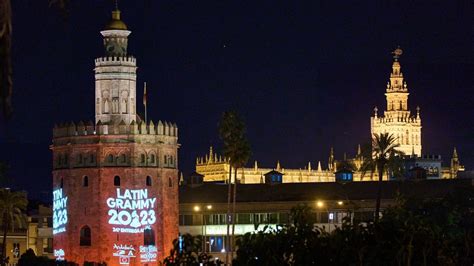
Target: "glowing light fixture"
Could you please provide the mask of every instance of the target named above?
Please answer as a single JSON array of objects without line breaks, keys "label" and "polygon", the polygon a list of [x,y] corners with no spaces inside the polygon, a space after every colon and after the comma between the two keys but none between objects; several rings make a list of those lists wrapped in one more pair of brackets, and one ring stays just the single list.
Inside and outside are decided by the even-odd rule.
[{"label": "glowing light fixture", "polygon": [[213,206],[212,205],[208,205],[206,206],[207,210],[211,210]]},{"label": "glowing light fixture", "polygon": [[201,211],[200,210],[200,207],[196,205],[197,206],[194,206],[193,210],[197,212]]},{"label": "glowing light fixture", "polygon": [[340,206],[344,205],[343,204],[343,201],[339,201],[336,203]]},{"label": "glowing light fixture", "polygon": [[316,203],[317,207],[320,208],[324,207],[324,202],[320,200],[319,199]]}]

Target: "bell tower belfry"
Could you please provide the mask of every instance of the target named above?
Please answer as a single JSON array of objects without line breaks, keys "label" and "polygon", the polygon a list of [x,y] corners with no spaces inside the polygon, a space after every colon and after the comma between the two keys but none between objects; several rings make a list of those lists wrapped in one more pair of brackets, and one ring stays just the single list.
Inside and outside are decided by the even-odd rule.
[{"label": "bell tower belfry", "polygon": [[96,104],[95,111],[96,123],[100,121],[103,124],[118,124],[122,122],[129,124],[133,121],[136,121],[136,58],[127,55],[128,37],[131,32],[127,28],[126,24],[120,19],[120,10],[116,9],[112,12],[112,18],[101,32],[106,56],[95,59],[95,86]]},{"label": "bell tower belfry", "polygon": [[398,149],[408,155],[421,155],[422,148],[421,141],[421,125],[420,108],[417,107],[416,115],[412,115],[408,107],[408,88],[403,76],[399,59],[402,54],[402,50],[398,47],[393,53],[393,59],[392,70],[389,81],[386,87],[386,109],[383,116],[378,116],[378,109],[374,108],[374,114],[371,118],[371,132],[372,136],[375,134],[388,133],[392,134],[396,139],[397,143],[400,145]]}]

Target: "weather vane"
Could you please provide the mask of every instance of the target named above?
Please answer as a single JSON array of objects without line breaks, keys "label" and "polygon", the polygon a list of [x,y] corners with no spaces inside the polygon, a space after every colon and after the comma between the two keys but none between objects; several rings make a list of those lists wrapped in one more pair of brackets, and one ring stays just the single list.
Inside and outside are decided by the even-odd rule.
[{"label": "weather vane", "polygon": [[397,61],[398,61],[399,57],[401,56],[403,52],[401,48],[400,47],[399,45],[392,53],[393,55],[394,60]]}]

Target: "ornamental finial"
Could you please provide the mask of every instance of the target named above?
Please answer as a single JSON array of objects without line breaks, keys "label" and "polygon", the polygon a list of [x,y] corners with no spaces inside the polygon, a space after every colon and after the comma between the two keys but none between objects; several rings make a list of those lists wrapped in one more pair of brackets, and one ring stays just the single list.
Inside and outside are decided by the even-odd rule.
[{"label": "ornamental finial", "polygon": [[394,61],[398,61],[399,57],[402,55],[403,51],[400,47],[399,45],[392,53],[393,55]]}]

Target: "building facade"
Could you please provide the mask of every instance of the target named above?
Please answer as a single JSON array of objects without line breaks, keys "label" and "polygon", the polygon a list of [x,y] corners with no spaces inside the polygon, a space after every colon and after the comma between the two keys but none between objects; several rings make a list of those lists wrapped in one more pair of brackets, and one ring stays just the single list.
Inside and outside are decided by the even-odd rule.
[{"label": "building facade", "polygon": [[[52,259],[54,258],[53,250],[52,211],[50,207],[42,205],[38,205],[38,206],[28,210],[28,214],[25,213],[21,223],[16,225],[15,228],[8,230],[6,238],[6,255],[9,259],[9,265],[16,265],[21,257],[28,249],[32,249],[37,256],[43,256]],[[0,235],[3,236],[3,232],[0,225]],[[2,244],[3,238],[0,238],[0,245]]]},{"label": "building facade", "polygon": [[[427,172],[429,178],[456,178],[459,171],[464,171],[464,167],[460,163],[456,150],[447,165],[442,165],[441,155],[422,155],[422,140],[420,108],[416,108],[416,114],[412,114],[408,107],[408,87],[404,79],[399,60],[402,50],[398,47],[394,52],[391,75],[386,90],[386,109],[383,115],[379,117],[377,106],[374,110],[374,114],[371,118],[371,137],[375,134],[388,133],[392,134],[399,145],[397,149],[403,152],[407,157],[406,170],[416,166],[423,167]],[[352,181],[367,181],[378,180],[378,171],[362,173],[361,168],[364,158],[359,145],[354,157],[336,160],[332,147],[327,160],[327,166],[323,167],[321,161],[317,161],[317,167],[312,167],[311,161],[298,169],[284,168],[278,161],[275,167],[261,167],[256,160],[254,166],[237,169],[238,182],[245,184],[251,184],[264,183],[264,175],[273,170],[283,173],[282,183],[331,182],[336,181],[335,174],[346,162],[350,162],[355,167]],[[225,182],[228,178],[230,167],[227,159],[215,153],[211,147],[209,153],[196,159],[195,171],[203,176],[204,182]],[[383,176],[384,180],[390,179],[387,174]]]},{"label": "building facade", "polygon": [[51,147],[53,155],[53,218],[54,252],[58,260],[65,260],[83,265],[84,262],[103,263],[110,265],[151,265],[163,260],[172,246],[172,242],[178,235],[178,129],[175,123],[144,121],[136,113],[136,59],[127,54],[128,37],[131,33],[120,17],[120,11],[116,10],[112,12],[112,18],[102,32],[105,56],[95,59],[95,122],[62,124],[53,128],[53,143]]},{"label": "building facade", "polygon": [[[330,231],[342,226],[343,218],[348,218],[355,223],[363,223],[373,219],[375,210],[375,202],[377,195],[378,182],[372,182],[290,183],[244,184],[237,186],[236,217],[235,235],[240,235],[261,230],[266,226],[274,229],[277,225],[291,223],[291,209],[302,204],[310,207],[314,214],[315,225]],[[181,234],[189,233],[202,238],[204,243],[201,248],[216,258],[225,259],[227,228],[226,224],[227,202],[227,185],[218,183],[203,183],[199,185],[188,186],[184,185],[180,187],[180,216],[179,221]],[[386,182],[382,182],[381,209],[385,208],[396,203],[396,198],[401,194],[407,198],[420,199],[433,199],[442,198],[449,194],[453,194],[474,189],[474,179],[464,179],[436,180],[417,180]]]}]

